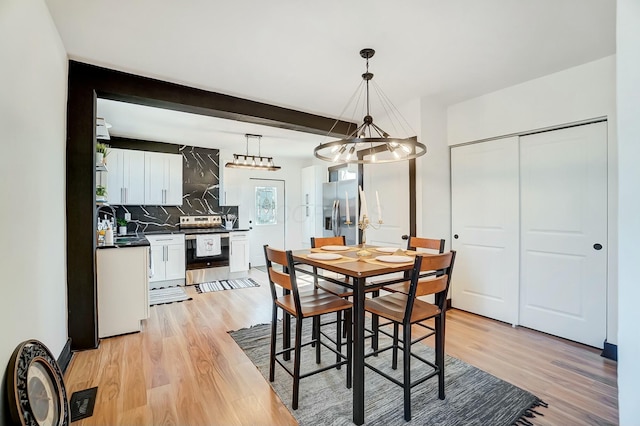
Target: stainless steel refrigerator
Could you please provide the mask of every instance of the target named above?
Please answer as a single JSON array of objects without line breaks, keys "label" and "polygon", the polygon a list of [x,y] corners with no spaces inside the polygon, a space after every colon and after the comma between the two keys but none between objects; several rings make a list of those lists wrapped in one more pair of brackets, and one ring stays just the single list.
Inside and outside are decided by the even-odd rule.
[{"label": "stainless steel refrigerator", "polygon": [[[323,184],[323,236],[327,237],[344,235],[346,238],[346,244],[351,245],[356,244],[357,232],[356,212],[357,204],[358,185],[356,179],[352,179],[326,183]],[[349,206],[349,215],[350,225],[344,224],[347,220],[346,213],[347,202]]]}]

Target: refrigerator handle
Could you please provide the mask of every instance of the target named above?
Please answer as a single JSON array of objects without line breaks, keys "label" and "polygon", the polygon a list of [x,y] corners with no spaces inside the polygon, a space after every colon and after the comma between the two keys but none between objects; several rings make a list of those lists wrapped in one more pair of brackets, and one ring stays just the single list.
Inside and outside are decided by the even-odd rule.
[{"label": "refrigerator handle", "polygon": [[333,236],[336,237],[338,236],[338,225],[336,215],[337,206],[336,205],[338,202],[338,200],[333,200],[333,206],[331,209],[331,229],[333,232]]},{"label": "refrigerator handle", "polygon": [[335,229],[334,234],[335,236],[339,236],[341,235],[340,224],[340,211],[339,207],[340,201],[338,198],[335,202]]}]

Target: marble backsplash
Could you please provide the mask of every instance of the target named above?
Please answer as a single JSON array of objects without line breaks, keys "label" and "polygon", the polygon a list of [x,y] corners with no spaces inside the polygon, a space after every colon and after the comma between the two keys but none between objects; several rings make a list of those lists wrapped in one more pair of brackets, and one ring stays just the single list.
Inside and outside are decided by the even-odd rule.
[{"label": "marble backsplash", "polygon": [[219,215],[224,216],[228,214],[238,216],[238,206],[219,206],[220,174],[219,150],[188,146],[180,146],[179,151],[182,156],[183,168],[183,206],[116,206],[116,218],[124,218],[125,213],[131,213],[131,218],[127,227],[127,233],[141,232],[174,231],[179,229],[179,217],[194,215]]}]

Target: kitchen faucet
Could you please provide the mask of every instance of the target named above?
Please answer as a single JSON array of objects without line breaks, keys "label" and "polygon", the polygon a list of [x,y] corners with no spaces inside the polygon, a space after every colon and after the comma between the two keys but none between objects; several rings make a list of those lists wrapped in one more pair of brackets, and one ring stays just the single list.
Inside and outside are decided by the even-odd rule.
[{"label": "kitchen faucet", "polygon": [[107,219],[106,214],[109,214],[113,217],[110,219],[111,225],[111,229],[115,229],[115,223],[116,215],[115,208],[112,206],[107,204],[103,204],[97,208],[96,214],[97,218],[97,229],[100,229],[99,225],[100,221],[100,214],[102,209],[106,207],[106,208],[110,209],[110,213],[109,211],[105,212],[105,220]]}]

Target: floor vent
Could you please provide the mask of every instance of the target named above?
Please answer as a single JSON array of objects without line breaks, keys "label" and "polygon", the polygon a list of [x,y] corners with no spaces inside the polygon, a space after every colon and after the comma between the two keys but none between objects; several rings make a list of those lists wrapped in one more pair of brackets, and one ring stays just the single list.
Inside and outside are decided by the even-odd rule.
[{"label": "floor vent", "polygon": [[91,388],[79,391],[73,393],[70,400],[71,422],[74,422],[78,420],[92,416],[96,399],[97,391],[97,387]]}]

